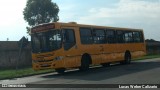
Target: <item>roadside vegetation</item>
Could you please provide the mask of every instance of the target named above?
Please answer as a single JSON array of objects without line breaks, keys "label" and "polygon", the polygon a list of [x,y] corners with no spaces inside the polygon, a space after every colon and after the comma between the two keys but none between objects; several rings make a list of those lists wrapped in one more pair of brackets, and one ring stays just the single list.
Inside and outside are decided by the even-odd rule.
[{"label": "roadside vegetation", "polygon": [[11,79],[19,77],[29,76],[41,74],[52,72],[54,72],[53,68],[51,71],[51,69],[47,70],[43,70],[35,71],[31,68],[25,68],[23,69],[17,69],[19,70],[13,69],[8,69],[2,70],[1,68],[0,73],[0,80],[5,79]]},{"label": "roadside vegetation", "polygon": [[[1,68],[0,73],[0,80],[7,79],[11,79],[19,77],[29,76],[41,74],[47,73],[54,72],[53,68],[51,71],[51,69],[47,70],[43,70],[35,71],[31,68],[25,68],[23,69],[17,69],[19,70],[14,69],[10,69],[2,70]],[[135,60],[143,60],[147,59],[160,58],[160,54],[156,55],[147,55],[140,58],[134,59]]]},{"label": "roadside vegetation", "polygon": [[151,59],[156,58],[160,58],[160,54],[148,54],[150,55],[146,55],[142,57],[134,59],[132,60],[140,60]]}]

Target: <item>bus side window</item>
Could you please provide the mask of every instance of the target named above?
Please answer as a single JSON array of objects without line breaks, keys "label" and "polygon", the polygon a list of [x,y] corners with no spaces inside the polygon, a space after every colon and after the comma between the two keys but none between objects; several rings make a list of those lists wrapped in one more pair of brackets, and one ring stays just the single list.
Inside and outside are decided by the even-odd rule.
[{"label": "bus side window", "polygon": [[71,48],[76,44],[74,30],[72,29],[63,29],[64,41],[64,48],[65,50],[69,50]]},{"label": "bus side window", "polygon": [[144,42],[143,32],[142,34],[142,32],[138,32],[140,33],[140,42]]},{"label": "bus side window", "polygon": [[114,43],[116,43],[116,41],[115,37],[116,39],[115,30],[108,29],[110,30],[106,30],[106,34],[107,42],[111,44]]},{"label": "bus side window", "polygon": [[80,33],[81,43],[84,44],[92,44],[93,42],[92,32],[91,28],[80,28]]},{"label": "bus side window", "polygon": [[127,43],[131,43],[135,40],[133,40],[133,36],[132,32],[127,31],[127,33],[126,31],[124,35],[125,37],[125,42]]},{"label": "bus side window", "polygon": [[138,32],[133,32],[134,42],[143,42],[144,41],[142,32],[140,32],[136,31]]},{"label": "bus side window", "polygon": [[117,42],[120,43],[124,43],[125,42],[124,39],[124,31],[117,31]]},{"label": "bus side window", "polygon": [[93,35],[94,43],[98,44],[102,44],[106,43],[105,32],[103,29],[93,29]]}]

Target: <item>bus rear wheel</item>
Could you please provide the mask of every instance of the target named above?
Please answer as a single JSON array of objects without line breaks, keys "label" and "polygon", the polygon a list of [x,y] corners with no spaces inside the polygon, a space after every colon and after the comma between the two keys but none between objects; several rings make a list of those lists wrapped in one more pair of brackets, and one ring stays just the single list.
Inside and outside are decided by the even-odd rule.
[{"label": "bus rear wheel", "polygon": [[59,69],[55,69],[55,70],[57,73],[62,74],[64,73],[66,69],[65,68],[61,68]]},{"label": "bus rear wheel", "polygon": [[90,68],[89,67],[91,60],[90,62],[91,59],[89,55],[84,55],[82,58],[81,62],[81,66],[79,68],[80,71],[86,71]]},{"label": "bus rear wheel", "polygon": [[130,64],[131,62],[131,55],[129,54],[125,56],[125,64]]},{"label": "bus rear wheel", "polygon": [[124,58],[125,60],[120,63],[122,64],[130,64],[131,62],[131,54],[130,53],[126,53]]}]

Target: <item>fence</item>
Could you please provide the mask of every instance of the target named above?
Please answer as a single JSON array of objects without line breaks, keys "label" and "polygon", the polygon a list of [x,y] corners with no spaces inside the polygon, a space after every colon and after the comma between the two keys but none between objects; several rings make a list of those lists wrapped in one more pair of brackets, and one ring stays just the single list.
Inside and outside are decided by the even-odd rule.
[{"label": "fence", "polygon": [[27,67],[31,66],[31,49],[29,44],[26,48],[23,49],[21,55],[20,60],[19,57],[19,53],[20,47],[19,49],[18,45],[16,41],[1,41],[0,44],[0,69],[9,68],[16,68],[17,65],[19,67],[17,68]]}]

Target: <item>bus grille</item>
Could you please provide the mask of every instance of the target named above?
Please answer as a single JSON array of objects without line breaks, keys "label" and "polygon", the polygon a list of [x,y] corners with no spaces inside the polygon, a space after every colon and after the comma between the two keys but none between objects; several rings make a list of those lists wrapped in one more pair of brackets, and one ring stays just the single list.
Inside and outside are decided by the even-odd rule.
[{"label": "bus grille", "polygon": [[38,62],[52,62],[54,60],[38,60]]},{"label": "bus grille", "polygon": [[46,64],[42,64],[41,67],[50,67],[52,65]]}]

